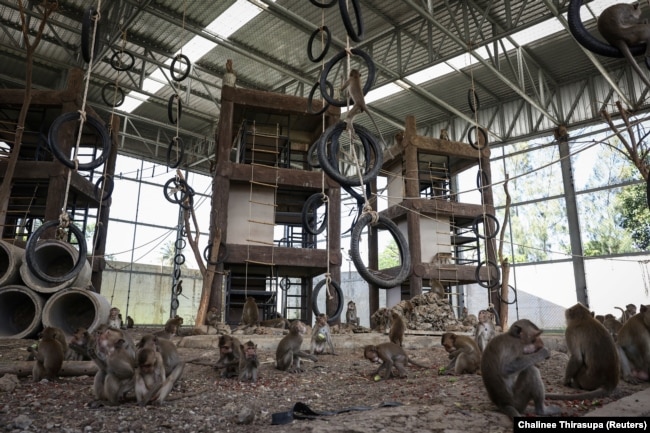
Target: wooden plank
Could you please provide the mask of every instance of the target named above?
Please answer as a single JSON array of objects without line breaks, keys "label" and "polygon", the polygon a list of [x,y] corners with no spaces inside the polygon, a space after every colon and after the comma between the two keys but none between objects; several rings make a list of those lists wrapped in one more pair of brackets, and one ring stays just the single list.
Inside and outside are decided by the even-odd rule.
[{"label": "wooden plank", "polygon": [[[322,184],[322,176],[321,172],[263,166],[252,166],[248,164],[237,164],[230,162],[220,164],[219,169],[222,174],[229,177],[233,181],[243,181],[247,183],[251,181],[260,182],[282,186],[289,186],[308,189],[320,189]],[[338,187],[338,184],[325,175],[326,183],[326,188]]]}]

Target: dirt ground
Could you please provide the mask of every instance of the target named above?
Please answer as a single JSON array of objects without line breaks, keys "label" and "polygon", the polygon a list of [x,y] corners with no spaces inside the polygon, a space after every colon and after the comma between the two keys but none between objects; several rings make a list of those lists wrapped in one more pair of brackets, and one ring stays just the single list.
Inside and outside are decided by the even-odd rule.
[{"label": "dirt ground", "polygon": [[[216,338],[204,348],[178,348],[183,358],[197,360],[187,364],[181,382],[162,406],[140,407],[131,400],[114,407],[91,408],[93,376],[62,377],[58,381],[33,383],[30,376],[20,376],[14,390],[0,390],[0,431],[15,432],[215,432],[322,432],[356,432],[455,431],[512,432],[512,421],[498,412],[486,396],[481,375],[439,376],[437,370],[447,364],[447,354],[440,345],[440,337],[432,336],[428,344],[406,338],[405,347],[410,357],[432,367],[428,370],[410,366],[407,378],[396,378],[374,382],[372,374],[377,367],[362,358],[361,342],[355,347],[355,336],[339,335],[335,337],[338,356],[322,355],[316,363],[307,362],[303,373],[291,374],[274,369],[274,347],[263,347],[257,351],[261,362],[260,378],[256,384],[242,383],[234,379],[221,379],[211,365],[217,360]],[[563,416],[582,416],[613,401],[648,388],[648,384],[634,385],[621,382],[617,390],[609,398],[587,401],[573,401],[555,402],[561,407]],[[567,357],[556,343],[551,357],[540,365],[548,392],[572,392],[561,384]],[[316,417],[312,420],[299,419],[285,425],[272,425],[273,414],[290,411],[298,401],[317,411],[353,410],[335,415]],[[0,339],[0,368],[25,359],[30,340]],[[11,382],[11,378],[4,376],[0,381]],[[240,340],[248,342],[249,336],[240,336]],[[136,329],[133,336],[138,338],[140,332]]]}]

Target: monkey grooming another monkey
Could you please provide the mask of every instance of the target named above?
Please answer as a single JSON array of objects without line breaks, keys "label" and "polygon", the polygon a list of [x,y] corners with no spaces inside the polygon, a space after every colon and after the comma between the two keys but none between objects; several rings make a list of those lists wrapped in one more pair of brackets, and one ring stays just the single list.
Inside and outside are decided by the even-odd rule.
[{"label": "monkey grooming another monkey", "polygon": [[409,358],[403,348],[396,344],[391,342],[374,345],[368,345],[364,347],[364,357],[374,363],[382,363],[373,376],[381,376],[380,373],[384,369],[383,379],[389,379],[392,375],[392,368],[395,367],[398,371],[400,377],[407,377],[406,366],[409,363],[422,368],[429,368],[429,367],[414,361]]},{"label": "monkey grooming another monkey", "polygon": [[404,335],[406,327],[405,323],[401,316],[396,312],[392,310],[387,310],[388,314],[390,314],[391,325],[389,333],[389,340],[393,343],[397,344],[401,347],[403,344]]},{"label": "monkey grooming another monkey", "polygon": [[300,367],[300,358],[309,359],[313,361],[317,361],[316,357],[300,350],[303,340],[303,336],[306,332],[307,328],[305,324],[298,320],[294,320],[291,324],[288,334],[280,341],[276,350],[276,365],[279,370],[291,372],[300,372],[304,371]]},{"label": "monkey grooming another monkey", "polygon": [[229,335],[220,336],[218,344],[220,353],[220,357],[215,366],[213,367],[216,369],[224,369],[221,375],[222,378],[239,377],[239,366],[243,356],[241,343],[237,338]]},{"label": "monkey grooming another monkey", "polygon": [[60,329],[53,327],[46,327],[40,334],[40,339],[38,343],[38,347],[34,350],[34,355],[35,359],[32,371],[33,381],[39,383],[42,379],[53,380],[58,379],[58,374],[62,366],[65,354],[65,349],[61,341],[61,335],[65,342],[65,337],[63,333]]},{"label": "monkey grooming another monkey", "polygon": [[135,357],[136,352],[132,337],[125,331],[106,326],[98,328],[95,332],[95,345],[88,348],[88,353],[98,367],[94,380],[94,393],[97,400],[106,400],[111,404],[117,404],[134,385],[133,379],[136,362]]},{"label": "monkey grooming another monkey", "polygon": [[646,44],[645,61],[646,65],[650,65],[650,27],[645,19],[641,19],[641,10],[639,2],[629,4],[623,3],[615,4],[605,9],[598,18],[597,23],[598,30],[607,42],[618,49],[624,56],[630,65],[645,84],[650,89],[650,82],[637,63],[630,50],[629,46],[641,45]]},{"label": "monkey grooming another monkey", "polygon": [[619,348],[619,352],[621,367],[621,371],[623,378],[626,382],[633,383],[650,380],[650,307],[646,305],[640,305],[639,314],[634,315],[623,325],[618,334],[617,344]]},{"label": "monkey grooming another monkey", "polygon": [[570,357],[565,370],[564,385],[593,392],[576,394],[546,394],[547,399],[589,399],[608,395],[616,388],[619,378],[619,361],[614,341],[608,331],[591,314],[588,308],[578,303],[565,311],[567,327],[565,333],[568,352]]},{"label": "monkey grooming another monkey", "polygon": [[356,305],[354,301],[350,300],[347,305],[346,318],[346,323],[349,325],[359,326],[360,322],[359,317],[358,319]]},{"label": "monkey grooming another monkey", "polygon": [[363,92],[363,86],[361,83],[361,75],[358,69],[351,69],[348,80],[341,86],[341,91],[348,89],[348,93],[354,102],[354,105],[347,114],[346,121],[348,129],[354,131],[353,124],[353,120],[356,115],[363,112],[366,112],[370,118],[376,130],[385,146],[387,145],[373,116],[366,104]]},{"label": "monkey grooming another monkey", "polygon": [[512,418],[520,416],[527,406],[530,400],[534,401],[535,411],[538,415],[548,415],[559,414],[559,408],[554,406],[544,406],[545,390],[541,375],[535,364],[548,358],[550,354],[544,346],[540,336],[542,332],[537,326],[527,319],[521,319],[512,324],[508,331],[493,338],[487,345],[481,356],[481,368],[482,378],[490,399],[501,411]]},{"label": "monkey grooming another monkey", "polygon": [[457,335],[454,333],[444,333],[441,339],[441,343],[449,354],[450,362],[446,368],[444,374],[454,374],[458,375],[465,374],[473,374],[479,372],[481,352],[475,340],[468,336],[462,335]]},{"label": "monkey grooming another monkey", "polygon": [[478,322],[475,327],[475,340],[481,352],[483,352],[487,344],[496,334],[496,329],[494,323],[492,319],[492,315],[489,311],[485,310],[480,310],[478,314]]},{"label": "monkey grooming another monkey", "polygon": [[320,313],[317,317],[312,332],[310,354],[324,354],[326,345],[327,344],[329,346],[331,355],[336,355],[333,345],[331,335],[331,331],[328,323],[327,322],[328,316],[324,313]]},{"label": "monkey grooming another monkey", "polygon": [[249,341],[243,345],[243,356],[240,362],[239,371],[240,369],[239,378],[240,381],[251,381],[252,383],[256,383],[258,378],[259,361],[258,360],[256,351],[258,347],[251,341]]}]

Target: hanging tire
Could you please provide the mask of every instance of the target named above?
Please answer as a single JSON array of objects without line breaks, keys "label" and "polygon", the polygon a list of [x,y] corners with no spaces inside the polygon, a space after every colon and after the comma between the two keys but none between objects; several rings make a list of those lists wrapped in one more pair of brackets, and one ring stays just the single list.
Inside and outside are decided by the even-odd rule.
[{"label": "hanging tire", "polygon": [[[112,176],[105,174],[99,178],[95,184],[94,190],[94,194],[96,199],[101,202],[108,200],[111,196],[114,189],[114,181]],[[102,184],[103,186],[103,192],[102,189]]]},{"label": "hanging tire", "polygon": [[352,23],[347,5],[348,0],[339,0],[339,7],[343,24],[350,39],[356,42],[360,42],[364,36],[364,24],[361,12],[361,8],[358,0],[350,0],[352,4],[356,18],[357,29],[355,30],[354,26]]},{"label": "hanging tire", "polygon": [[[364,147],[365,157],[365,167],[360,181],[358,175],[350,179],[339,172],[338,165],[338,158],[334,157],[338,154],[338,139],[347,126],[346,122],[338,122],[326,129],[319,139],[317,151],[319,162],[322,169],[334,180],[343,186],[360,186],[367,183],[376,178],[381,168],[383,161],[383,154],[379,147],[376,138],[364,127],[360,125],[355,125],[354,130],[359,137]],[[332,149],[328,153],[328,142],[331,142],[330,147]],[[371,162],[372,154],[374,154],[374,161]]]},{"label": "hanging tire", "polygon": [[[174,57],[170,66],[170,72],[172,79],[178,82],[183,81],[189,74],[191,67],[191,63],[188,57],[182,54],[179,54]],[[178,76],[175,69],[175,64],[180,61],[184,62],[188,67]]]},{"label": "hanging tire", "polygon": [[[328,207],[327,196],[322,193],[317,193],[310,196],[304,203],[302,211],[302,222],[303,226],[307,232],[313,235],[317,235],[323,232],[327,226],[328,220]],[[316,220],[316,211],[322,204],[325,204],[325,212],[323,220],[319,226],[313,228],[313,222],[310,220]]]},{"label": "hanging tire", "polygon": [[[128,71],[134,66],[135,60],[134,56],[131,52],[127,51],[118,51],[113,54],[110,60],[111,67],[117,71]],[[127,57],[127,62],[123,62],[121,57],[124,53]]]},{"label": "hanging tire", "polygon": [[509,285],[509,289],[513,292],[514,296],[512,301],[508,302],[502,299],[500,290],[497,291],[497,296],[499,300],[500,303],[502,303],[510,305],[515,304],[517,301],[517,291],[513,286]]},{"label": "hanging tire", "polygon": [[185,263],[186,258],[185,257],[182,253],[179,253],[174,256],[174,263],[179,266]]},{"label": "hanging tire", "polygon": [[[317,115],[321,115],[329,108],[330,104],[324,99],[323,100],[324,103],[322,108],[317,111],[313,108],[313,99],[315,95],[316,90],[320,88],[320,83],[316,82],[312,88],[308,97],[308,101],[307,110],[310,114]],[[333,85],[329,82],[325,83],[332,94],[333,94],[334,90],[333,89]]]},{"label": "hanging tire", "polygon": [[[467,139],[469,143],[473,148],[477,150],[481,150],[488,146],[488,142],[486,130],[482,128],[477,126],[472,126],[468,131]],[[476,141],[473,141],[475,137]]]},{"label": "hanging tire", "polygon": [[360,216],[353,228],[351,233],[350,256],[357,270],[364,280],[380,288],[392,288],[401,285],[409,277],[411,269],[411,259],[406,240],[404,236],[395,223],[385,216],[379,215],[377,224],[381,225],[389,231],[396,243],[400,254],[401,266],[399,271],[396,277],[389,279],[385,279],[375,274],[365,266],[361,257],[359,247],[362,232],[365,227],[371,224],[372,220],[372,215],[367,213]]},{"label": "hanging tire", "polygon": [[[326,55],[330,47],[331,43],[331,32],[327,26],[321,26],[314,31],[309,38],[307,50],[308,58],[313,62],[318,62],[322,60]],[[324,32],[326,36],[326,41],[321,53],[317,56],[314,56],[312,48],[313,48],[313,43],[316,37]]]},{"label": "hanging tire", "polygon": [[486,288],[491,289],[498,286],[500,282],[500,271],[498,267],[495,263],[491,261],[487,261],[487,265],[493,270],[490,273],[490,279],[486,280],[481,280],[480,275],[480,270],[482,266],[486,265],[486,261],[482,261],[475,269],[475,278],[477,283],[482,287]]},{"label": "hanging tire", "polygon": [[484,169],[480,168],[478,169],[476,183],[477,188],[479,191],[489,185],[489,180],[487,174]]},{"label": "hanging tire", "polygon": [[[177,136],[177,137],[172,138],[167,150],[167,167],[173,169],[179,167],[181,163],[184,156],[185,148],[184,142],[181,137]],[[177,144],[178,148],[177,156],[176,160],[172,161],[172,155],[174,144]]]},{"label": "hanging tire", "polygon": [[479,110],[480,106],[480,101],[478,95],[472,87],[468,91],[467,98],[469,107],[472,112],[473,113],[475,113]]},{"label": "hanging tire", "polygon": [[[93,56],[97,54],[99,50],[100,32],[100,26],[98,21],[96,30],[94,32],[94,21],[93,17],[97,17],[98,13],[94,6],[90,6],[85,11],[82,18],[81,41],[81,53],[83,58],[86,63],[90,63]],[[94,40],[92,44],[92,55],[91,52],[91,41],[93,38],[93,32],[95,33]]]},{"label": "hanging tire", "polygon": [[207,245],[203,252],[203,256],[207,263],[211,265],[217,265],[223,263],[226,259],[228,255],[227,248],[226,244],[222,242],[220,244],[216,262],[210,261],[211,251],[213,244],[211,243]]},{"label": "hanging tire", "polygon": [[173,277],[176,281],[177,280],[180,278],[181,274],[181,270],[180,268],[176,268],[173,273]]},{"label": "hanging tire", "polygon": [[[349,104],[352,106],[353,102],[346,100],[334,100],[333,95],[328,93],[328,82],[327,77],[334,66],[337,63],[347,56],[347,50],[342,50],[326,63],[324,67],[319,80],[321,92],[326,101],[332,105],[338,107],[344,107]],[[370,55],[358,48],[353,48],[349,51],[354,55],[361,57],[365,61],[368,71],[368,76],[363,87],[363,94],[366,95],[373,86],[376,76],[376,67]]]},{"label": "hanging tire", "polygon": [[311,3],[316,6],[320,8],[329,8],[335,5],[337,1],[338,0],[331,0],[328,2],[320,2],[316,0],[310,0]]},{"label": "hanging tire", "polygon": [[[182,112],[182,105],[181,100],[178,94],[174,94],[169,97],[167,108],[169,122],[173,125],[176,125],[178,121],[180,121],[181,116]],[[174,114],[175,114],[173,109],[174,105],[174,100],[178,101],[177,117],[175,119]]]},{"label": "hanging tire", "polygon": [[320,168],[320,165],[318,161],[317,150],[318,144],[318,140],[313,143],[310,146],[307,153],[307,162],[310,168]]},{"label": "hanging tire", "polygon": [[68,227],[70,231],[74,234],[77,240],[79,248],[77,260],[73,267],[67,274],[60,276],[52,276],[47,274],[38,267],[35,251],[39,237],[47,230],[59,225],[59,220],[53,220],[43,223],[37,230],[32,233],[27,242],[25,248],[25,260],[30,271],[39,278],[44,281],[52,283],[61,283],[75,278],[81,271],[86,261],[87,255],[87,244],[84,236],[81,230],[71,222]]},{"label": "hanging tire", "polygon": [[[186,182],[183,180],[173,177],[168,180],[164,185],[163,189],[163,193],[166,199],[171,203],[180,205],[182,203],[189,197],[191,197],[190,189]],[[172,183],[174,184],[174,189],[170,188]]]},{"label": "hanging tire", "polygon": [[177,250],[181,250],[185,248],[186,246],[186,240],[182,238],[178,238],[175,242],[175,247]]},{"label": "hanging tire", "polygon": [[[491,239],[495,238],[499,231],[500,227],[499,222],[494,215],[488,213],[475,217],[472,223],[472,230],[477,237],[483,239]],[[495,224],[495,229],[494,233],[487,233],[483,235],[479,233],[478,225],[482,223],[487,230],[487,227],[485,223],[484,218],[493,220]]]},{"label": "hanging tire", "polygon": [[[125,99],[125,94],[123,90],[117,85],[113,83],[106,83],[102,88],[101,93],[101,97],[105,104],[110,107],[119,107],[124,103]],[[112,98],[109,98],[106,93],[111,89],[115,89],[112,92]],[[115,93],[117,93],[118,97],[115,97]]]},{"label": "hanging tire", "polygon": [[[331,286],[335,289],[337,296],[337,306],[334,314],[330,317],[328,317],[328,323],[331,324],[337,321],[343,311],[344,297],[341,288],[339,284],[332,280],[331,281]],[[312,291],[312,309],[313,313],[317,316],[321,314],[318,307],[318,295],[321,289],[326,284],[326,279],[323,279],[316,284]]]},{"label": "hanging tire", "polygon": [[61,115],[56,118],[50,127],[48,134],[48,141],[50,149],[56,158],[64,165],[69,168],[85,171],[89,171],[98,167],[104,163],[111,149],[111,141],[110,136],[106,128],[94,116],[88,116],[84,124],[95,130],[102,145],[102,151],[98,158],[87,163],[81,163],[76,167],[74,161],[68,159],[68,156],[63,153],[59,144],[58,135],[59,130],[64,123],[71,121],[79,121],[81,114],[77,111],[73,112],[68,112]]}]

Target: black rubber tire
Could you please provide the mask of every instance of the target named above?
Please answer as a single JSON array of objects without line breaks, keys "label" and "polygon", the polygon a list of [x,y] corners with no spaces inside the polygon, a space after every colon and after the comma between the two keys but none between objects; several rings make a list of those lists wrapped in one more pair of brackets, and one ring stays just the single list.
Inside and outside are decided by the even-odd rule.
[{"label": "black rubber tire", "polygon": [[350,39],[356,42],[361,42],[365,33],[363,20],[359,0],[350,0],[356,17],[357,31],[353,26],[347,6],[347,0],[339,0],[339,7],[343,24]]},{"label": "black rubber tire", "polygon": [[80,113],[76,111],[74,112],[68,112],[61,115],[56,118],[50,127],[48,134],[48,141],[50,149],[56,158],[64,165],[69,168],[85,171],[89,171],[98,167],[104,163],[110,152],[111,146],[111,140],[108,130],[94,116],[87,116],[86,121],[83,123],[96,130],[102,144],[102,152],[98,158],[87,163],[81,163],[76,168],[74,161],[70,160],[61,150],[58,139],[58,134],[59,130],[64,123],[71,121],[76,121],[80,119]]},{"label": "black rubber tire", "polygon": [[216,265],[220,264],[224,262],[228,256],[227,246],[224,242],[220,243],[217,259],[214,263],[210,261],[211,249],[213,244],[211,243],[207,245],[203,252],[203,256],[207,263],[211,265]]},{"label": "black rubber tire", "polygon": [[[499,231],[500,227],[499,222],[495,216],[489,213],[484,214],[486,215],[478,215],[474,219],[472,223],[472,230],[477,237],[483,239],[491,239],[495,238]],[[495,224],[495,232],[483,235],[479,233],[478,225],[485,222],[483,220],[484,216],[485,218],[493,220]]]},{"label": "black rubber tire", "polygon": [[310,0],[310,1],[313,5],[318,7],[321,8],[328,8],[332,7],[336,4],[337,0],[331,0],[328,2],[322,3],[316,0]]},{"label": "black rubber tire", "polygon": [[[107,106],[112,107],[119,107],[124,103],[125,99],[125,94],[123,90],[119,86],[114,83],[107,83],[102,87],[101,96],[103,101]],[[113,97],[109,98],[106,94],[111,88],[114,89],[112,93],[113,93]],[[117,92],[118,96],[116,99],[114,93]],[[114,103],[113,103],[112,99],[115,99]]]},{"label": "black rubber tire", "polygon": [[[320,62],[326,55],[330,47],[331,43],[331,32],[327,26],[323,26],[316,29],[311,35],[308,42],[307,52],[309,60],[315,63]],[[324,46],[320,55],[316,56],[313,55],[313,43],[316,37],[323,32],[325,32],[326,38],[325,46]]]},{"label": "black rubber tire", "polygon": [[183,250],[186,246],[186,240],[182,238],[178,238],[175,242],[175,248],[178,250]]},{"label": "black rubber tire", "polygon": [[80,272],[86,262],[87,254],[87,244],[84,235],[81,230],[71,222],[68,228],[74,234],[77,239],[79,248],[78,253],[78,257],[76,263],[68,273],[61,276],[51,276],[47,274],[39,268],[36,262],[35,252],[38,239],[44,231],[54,227],[58,227],[60,221],[56,220],[52,220],[44,223],[35,231],[31,235],[27,241],[25,248],[25,260],[30,271],[41,280],[52,283],[61,283],[75,278]]},{"label": "black rubber tire", "polygon": [[[190,188],[184,180],[178,179],[176,177],[172,177],[165,183],[163,189],[163,193],[166,199],[171,203],[176,204],[180,204],[184,202],[186,198],[191,197]],[[171,192],[170,187],[173,182],[174,184],[174,189],[178,189],[171,196]],[[180,196],[178,195],[180,191]]]},{"label": "black rubber tire", "polygon": [[[335,289],[337,296],[337,306],[334,314],[330,318],[328,315],[328,323],[331,324],[337,321],[341,314],[344,306],[344,297],[341,288],[339,284],[332,280],[331,281],[331,286]],[[318,307],[318,295],[321,289],[325,286],[326,281],[327,280],[323,279],[316,284],[312,291],[312,310],[315,316],[321,314]]]},{"label": "black rubber tire", "polygon": [[181,295],[182,293],[182,281],[178,281],[174,286],[173,289],[173,293],[177,296]]},{"label": "black rubber tire", "polygon": [[[467,138],[469,143],[474,149],[479,150],[484,149],[482,148],[488,147],[488,140],[486,131],[482,127],[472,126],[468,131]],[[476,136],[476,130],[483,137],[483,141],[484,145],[479,147],[480,141],[477,136],[476,143],[473,139],[473,135]]]},{"label": "black rubber tire", "polygon": [[182,269],[178,268],[174,270],[173,277],[176,281],[177,280],[180,278],[181,274],[181,270]]},{"label": "black rubber tire", "polygon": [[179,307],[179,302],[177,298],[173,298],[171,302],[171,306],[172,310],[177,310]]},{"label": "black rubber tire", "polygon": [[472,112],[472,113],[476,113],[480,108],[480,101],[478,95],[472,87],[468,91],[467,98],[469,107]]},{"label": "black rubber tire", "polygon": [[[88,64],[91,60],[91,40],[93,35],[94,21],[92,18],[97,15],[97,11],[94,6],[90,6],[85,10],[82,18],[81,39],[81,52],[83,60]],[[100,24],[98,21],[95,33],[95,37],[92,49],[93,54],[97,54],[99,50],[100,32]]]},{"label": "black rubber tire", "polygon": [[478,169],[477,175],[476,186],[479,191],[489,185],[489,180],[486,172],[481,168]]},{"label": "black rubber tire", "polygon": [[[354,125],[355,133],[358,135],[367,151],[365,156],[366,166],[360,182],[358,176],[351,178],[346,177],[339,172],[336,159],[332,157],[338,153],[338,139],[341,134],[346,128],[347,124],[344,122],[338,122],[330,127],[320,136],[317,150],[319,162],[321,167],[330,177],[341,185],[350,186],[361,186],[362,183],[366,184],[377,177],[383,162],[383,152],[381,151],[376,138],[364,127],[360,125]],[[368,168],[370,152],[374,152],[374,162],[372,166]],[[327,146],[330,141],[332,151],[328,152]]]},{"label": "black rubber tire", "polygon": [[[312,88],[308,97],[308,104],[307,109],[310,114],[316,115],[320,115],[324,113],[328,109],[330,105],[327,100],[323,99],[325,103],[322,108],[318,111],[314,111],[313,104],[313,99],[315,95],[316,90],[320,88],[320,83],[316,82]],[[325,83],[332,93],[332,95],[334,90],[333,85],[329,82]]]},{"label": "black rubber tire", "polygon": [[481,261],[475,270],[475,278],[477,283],[482,287],[490,289],[494,288],[500,284],[500,271],[498,267],[495,263],[491,261],[487,261],[487,266],[493,267],[494,273],[490,275],[496,276],[496,279],[484,281],[480,279],[480,268],[486,264],[486,261]]},{"label": "black rubber tire", "polygon": [[[183,141],[181,137],[173,137],[168,147],[167,152],[167,167],[173,169],[179,167],[182,162],[184,155],[185,150],[185,146]],[[176,140],[179,142],[180,153],[176,161],[172,165],[172,149]]]},{"label": "black rubber tire", "polygon": [[500,290],[497,290],[497,296],[499,300],[500,303],[511,305],[515,304],[517,301],[517,291],[513,286],[509,285],[509,289],[511,289],[514,294],[514,298],[511,302],[507,302],[502,299]]},{"label": "black rubber tire", "polygon": [[186,258],[185,257],[182,253],[179,253],[174,256],[174,263],[179,266],[185,263]]},{"label": "black rubber tire", "polygon": [[[94,192],[95,197],[98,201],[103,202],[110,198],[114,189],[114,181],[111,175],[105,174],[98,178],[97,182],[95,183]],[[102,194],[101,184],[104,184],[103,190],[103,194]]]},{"label": "black rubber tire", "polygon": [[[323,193],[317,193],[310,196],[304,203],[302,211],[302,223],[305,230],[312,235],[317,235],[323,232],[327,228],[328,222],[328,202],[326,201]],[[320,226],[314,228],[310,222],[310,217],[323,203],[325,206],[325,216]]]},{"label": "black rubber tire", "polygon": [[[602,56],[619,58],[624,57],[623,53],[617,48],[596,38],[585,28],[583,23],[580,18],[580,8],[583,2],[582,0],[570,0],[567,12],[567,19],[570,32],[581,45],[590,51],[594,53]],[[645,44],[643,45],[637,45],[629,47],[633,56],[640,56],[645,54]]]},{"label": "black rubber tire", "polygon": [[[332,94],[327,93],[328,83],[327,77],[335,64],[347,56],[347,51],[342,50],[327,62],[324,67],[319,80],[321,92],[326,101],[332,105],[338,107],[344,107],[349,104],[347,100],[335,100]],[[363,88],[363,94],[366,95],[373,86],[376,76],[376,67],[370,55],[358,48],[352,48],[350,51],[352,54],[363,58],[366,64],[368,71],[368,75]],[[350,100],[350,106],[354,103]]]},{"label": "black rubber tire", "polygon": [[[176,125],[178,121],[180,121],[181,116],[182,112],[182,103],[179,94],[172,94],[169,99],[167,104],[168,120],[172,125]],[[178,108],[177,112],[178,116],[175,120],[174,116],[175,114],[174,105],[174,100],[178,100]]]},{"label": "black rubber tire", "polygon": [[[179,54],[174,57],[170,66],[170,72],[172,79],[178,82],[183,81],[189,74],[191,67],[191,63],[189,59],[185,54]],[[180,76],[176,75],[175,67],[176,61],[183,60],[187,65],[187,67]]]},{"label": "black rubber tire", "polygon": [[396,277],[389,280],[385,280],[374,275],[370,271],[364,264],[360,254],[359,245],[363,229],[372,222],[372,216],[369,212],[361,215],[351,231],[350,252],[351,258],[357,270],[364,280],[380,288],[391,288],[399,286],[409,277],[411,270],[411,259],[406,240],[404,236],[395,223],[385,216],[379,215],[377,224],[384,226],[391,234],[396,242],[401,258],[401,268]]},{"label": "black rubber tire", "polygon": [[290,281],[288,277],[284,277],[280,280],[279,285],[281,291],[286,292],[288,289],[290,285]]},{"label": "black rubber tire", "polygon": [[[131,52],[127,51],[116,51],[112,56],[110,60],[111,67],[115,70],[120,71],[127,71],[131,69],[134,65],[135,61],[135,57]],[[123,54],[127,55],[128,60],[126,63],[122,61],[121,56]]]},{"label": "black rubber tire", "polygon": [[307,153],[307,162],[310,168],[320,168],[320,163],[319,165],[317,154],[318,140],[313,143],[310,146]]}]

